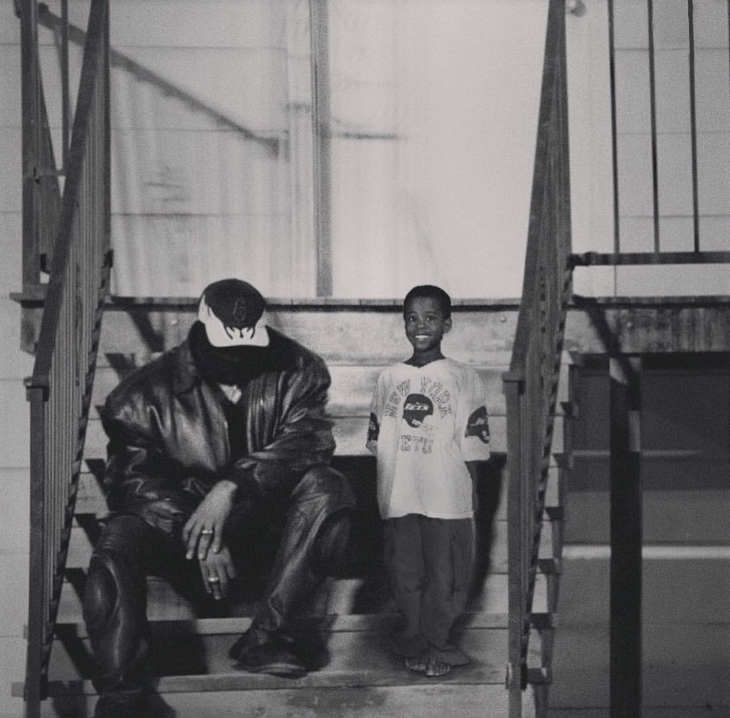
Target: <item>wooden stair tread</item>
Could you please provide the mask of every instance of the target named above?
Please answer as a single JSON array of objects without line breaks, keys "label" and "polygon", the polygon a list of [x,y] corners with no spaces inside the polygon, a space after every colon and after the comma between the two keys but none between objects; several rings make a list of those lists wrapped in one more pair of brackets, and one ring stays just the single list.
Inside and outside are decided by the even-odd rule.
[{"label": "wooden stair tread", "polygon": [[[148,618],[153,621],[172,620],[195,620],[195,613],[192,607],[174,591],[165,580],[151,577],[147,582],[148,598]],[[472,600],[472,610],[476,612],[495,613],[507,612],[507,574],[497,574],[488,577],[483,593]],[[369,612],[369,605],[357,613],[352,609],[359,586],[357,580],[344,580],[336,584],[328,602],[328,610],[333,613],[367,616],[380,611],[382,602],[376,598],[374,607]],[[59,608],[59,621],[66,623],[73,623],[81,620],[81,608],[80,599],[70,584],[65,583]],[[536,579],[534,602],[534,611],[546,610],[547,583],[545,574],[537,574]],[[242,606],[241,610],[235,610],[236,615],[250,615],[251,611]],[[386,605],[381,609],[387,611],[391,609]]]},{"label": "wooden stair tread", "polygon": [[[306,307],[297,299],[297,306],[287,307],[269,305],[267,312],[268,323],[316,352],[328,362],[345,362],[355,365],[376,363],[385,365],[404,359],[410,349],[404,335],[401,308],[396,304],[382,311],[364,311],[356,309]],[[195,306],[193,302],[189,306],[167,307],[144,306],[108,308],[105,313],[100,347],[101,355],[109,354],[126,357],[136,354],[144,362],[151,356],[182,341],[186,336],[195,318]],[[446,343],[447,353],[460,361],[505,367],[509,365],[517,313],[511,308],[480,308],[454,309],[454,324]]]},{"label": "wooden stair tread", "polygon": [[[241,633],[248,629],[252,618],[243,616],[232,616],[217,618],[164,619],[150,621],[151,629],[157,637],[193,634],[203,636],[210,636]],[[383,631],[389,628],[398,617],[392,612],[382,612],[375,614],[330,615],[318,620],[325,621],[329,633],[350,633]],[[508,627],[508,618],[506,613],[493,613],[476,610],[467,612],[464,619],[465,625],[472,629],[504,629]],[[72,633],[76,637],[83,639],[87,638],[86,626],[82,621],[68,622],[59,621],[56,628],[60,632]],[[550,614],[532,614],[538,620],[548,623]]]},{"label": "wooden stair tread", "polygon": [[[163,664],[158,685],[159,693],[216,691],[268,690],[295,688],[325,688],[370,686],[433,685],[434,680],[405,670],[400,659],[392,655],[388,647],[388,631],[380,630],[356,631],[336,631],[329,634],[328,644],[330,661],[326,667],[295,680],[263,674],[253,674],[236,670],[226,653],[240,632],[195,634],[200,643],[195,649],[197,662],[204,661],[204,671],[185,673],[180,669],[181,651],[191,648],[191,636],[165,637],[164,644],[175,657],[177,669],[174,675],[167,675]],[[439,679],[439,683],[467,685],[503,683],[507,646],[507,628],[466,628],[461,639],[462,648],[472,657],[472,664],[453,670],[450,674]],[[49,691],[51,696],[73,693],[94,694],[94,689],[90,681],[77,679],[56,665],[50,673]],[[155,654],[161,664],[164,660],[159,651]]]},{"label": "wooden stair tread", "polygon": [[[408,715],[423,718],[442,718],[457,709],[460,716],[483,716],[488,705],[489,718],[500,718],[508,716],[508,698],[506,689],[500,684],[469,685],[419,682],[408,686],[337,687],[303,690],[295,687],[275,690],[169,693],[165,695],[165,702],[176,710],[178,718],[239,718],[243,715],[259,718],[371,718],[403,718]],[[72,696],[45,702],[41,718],[59,718],[63,716],[92,715],[95,696]],[[522,713],[525,718],[535,718],[528,703],[528,711]],[[55,711],[55,706],[60,710],[67,708],[63,713]]]},{"label": "wooden stair tread", "polygon": [[[492,528],[492,536],[489,563],[491,573],[506,573],[508,561],[507,550],[507,543],[508,525],[506,519],[497,518],[494,522]],[[67,569],[87,569],[92,552],[92,546],[91,539],[80,525],[73,525],[71,534],[67,564]],[[540,547],[540,557],[547,559],[552,557],[552,536],[546,521]],[[85,502],[88,509],[90,502]]]},{"label": "wooden stair tread", "polygon": [[[337,447],[335,452],[339,455],[352,456],[371,456],[365,446],[369,419],[367,414],[351,416],[341,416],[333,417],[333,433]],[[86,446],[85,455],[94,457],[105,456],[106,451],[107,437],[103,430],[100,419],[91,416],[87,426]],[[506,452],[506,416],[490,416],[491,449],[498,452]]]},{"label": "wooden stair tread", "polygon": [[[373,392],[379,373],[387,366],[382,364],[370,365],[359,365],[330,363],[328,367],[332,381],[328,394],[327,411],[333,416],[368,415]],[[483,381],[487,394],[487,404],[490,415],[497,416],[506,414],[502,382],[503,367],[473,365]],[[125,368],[101,366],[97,368],[91,404],[95,406],[101,405],[107,395],[125,375],[143,363],[127,359]]]},{"label": "wooden stair tread", "polygon": [[[80,475],[75,511],[76,515],[95,515],[99,517],[105,516],[108,512],[108,506],[99,482],[103,473],[105,460],[101,458],[94,458],[94,454],[88,453]],[[498,486],[489,486],[484,489],[491,496],[485,497],[484,502],[498,502],[495,511],[495,519],[506,519],[506,485],[507,481],[506,470],[503,464],[505,456],[496,452],[493,456],[494,472],[486,481],[501,482],[501,491],[496,490]],[[554,506],[548,506],[545,511],[544,520],[557,520],[561,517],[562,507]],[[552,480],[548,485],[548,499],[552,502],[557,501],[557,488]],[[337,467],[344,461],[353,457],[336,456],[333,462]],[[352,459],[361,462],[370,460],[372,455],[365,455]],[[350,474],[346,466],[339,466],[345,473]],[[104,456],[103,452],[96,455],[97,457]],[[374,457],[371,469],[374,471]],[[374,482],[372,488],[373,494],[375,489]],[[361,480],[371,480],[365,478]]]}]

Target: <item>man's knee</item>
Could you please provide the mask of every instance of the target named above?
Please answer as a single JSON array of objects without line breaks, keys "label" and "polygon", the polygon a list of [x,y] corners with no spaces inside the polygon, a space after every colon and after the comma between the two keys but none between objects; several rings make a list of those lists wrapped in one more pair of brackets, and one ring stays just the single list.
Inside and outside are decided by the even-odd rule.
[{"label": "man's knee", "polygon": [[118,583],[110,566],[103,558],[93,556],[90,564],[85,588],[83,604],[83,616],[88,629],[92,634],[102,629],[107,623],[117,608],[119,600]]},{"label": "man's knee", "polygon": [[135,515],[119,515],[106,520],[99,538],[94,549],[94,554],[106,555],[113,554],[122,554],[126,556],[138,556],[142,548],[145,535],[149,529],[143,519]]},{"label": "man's knee", "polygon": [[355,504],[355,498],[348,478],[331,467],[322,465],[314,467],[307,471],[299,482],[292,496],[295,502],[303,502],[316,501],[320,503],[330,512],[339,511],[346,508],[352,508]]},{"label": "man's knee", "polygon": [[140,554],[140,542],[143,522],[136,516],[118,516],[108,521],[104,527],[93,552],[89,567],[84,594],[83,607],[84,618],[90,631],[100,630],[118,610],[124,594],[134,595],[144,590],[144,575]]}]

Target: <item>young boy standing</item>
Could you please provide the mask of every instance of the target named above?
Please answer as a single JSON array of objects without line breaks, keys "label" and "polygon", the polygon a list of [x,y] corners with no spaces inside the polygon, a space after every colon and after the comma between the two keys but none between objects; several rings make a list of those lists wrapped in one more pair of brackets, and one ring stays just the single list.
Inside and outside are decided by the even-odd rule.
[{"label": "young boy standing", "polygon": [[443,289],[430,285],[415,286],[404,299],[405,334],[414,349],[410,359],[388,367],[380,374],[372,401],[367,446],[377,457],[379,511],[384,520],[385,560],[395,600],[405,625],[393,640],[395,653],[405,658],[405,667],[432,677],[445,675],[452,667],[469,663],[469,658],[450,640],[451,628],[466,606],[474,552],[474,485],[478,463],[489,459],[489,434],[484,386],[475,370],[442,355],[441,339],[452,327],[450,297]]}]

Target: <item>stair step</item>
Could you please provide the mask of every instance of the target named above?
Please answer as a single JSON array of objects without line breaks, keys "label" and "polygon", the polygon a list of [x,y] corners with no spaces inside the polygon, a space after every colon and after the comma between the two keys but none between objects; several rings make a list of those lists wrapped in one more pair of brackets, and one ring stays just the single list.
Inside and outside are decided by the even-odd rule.
[{"label": "stair step", "polygon": [[[157,622],[152,624],[153,646],[164,646],[170,671],[160,670],[157,690],[178,713],[178,718],[220,718],[247,715],[268,718],[370,718],[375,715],[392,718],[418,714],[419,718],[441,718],[457,706],[460,715],[483,715],[487,705],[490,718],[507,717],[508,699],[504,685],[505,665],[507,658],[507,618],[505,614],[470,613],[459,643],[472,658],[471,665],[452,670],[448,675],[434,680],[408,671],[388,650],[389,635],[395,616],[387,613],[374,616],[331,616],[328,631],[329,665],[296,680],[236,671],[227,655],[228,648],[249,625],[248,619],[240,618]],[[43,706],[43,718],[90,715],[96,696],[90,681],[80,679],[62,641],[58,638],[52,654],[48,699]],[[61,631],[87,645],[86,633],[83,624],[60,624]],[[13,695],[21,695],[22,685],[13,685]],[[540,658],[531,649],[531,662]],[[158,647],[154,655],[163,655]],[[529,709],[525,716],[535,715]]]},{"label": "stair step", "polygon": [[[329,664],[296,680],[264,674],[254,674],[236,670],[227,654],[229,648],[241,634],[240,630],[228,632],[195,632],[201,625],[177,623],[173,627],[158,623],[152,625],[152,653],[155,658],[156,673],[160,676],[158,690],[163,693],[210,691],[237,691],[292,688],[326,688],[368,686],[394,686],[432,683],[431,679],[407,671],[389,649],[389,634],[391,629],[384,618],[366,630],[337,630],[329,632],[328,641]],[[472,625],[464,630],[459,643],[472,659],[472,664],[454,670],[439,682],[454,682],[464,685],[487,684],[503,684],[507,642],[507,628],[477,627]],[[95,692],[89,680],[80,680],[78,672],[61,644],[57,641],[49,674],[51,696],[67,693],[90,695]],[[234,628],[229,622],[225,628]]]},{"label": "stair step", "polygon": [[[267,309],[268,323],[316,352],[328,363],[371,364],[386,365],[403,360],[410,348],[404,336],[400,306],[370,308],[366,307],[348,308],[315,306],[311,308],[298,298],[290,307],[270,303]],[[195,317],[196,303],[194,299],[187,300],[185,306],[178,298],[166,306],[137,303],[123,307],[120,299],[115,299],[118,305],[105,311],[101,341],[101,355],[134,356],[145,362],[155,353],[171,347],[185,339]],[[459,361],[505,367],[509,365],[516,318],[516,311],[496,311],[492,308],[463,310],[457,307],[454,312],[454,326],[449,335],[447,347],[449,354]]]},{"label": "stair step", "polygon": [[[730,546],[701,546],[693,547],[665,545],[655,546],[644,546],[642,566],[642,614],[644,622],[667,623],[726,624],[730,622]],[[606,545],[565,545],[562,565],[560,611],[566,622],[587,627],[609,621],[610,547]],[[592,587],[592,591],[585,591],[586,586]]]},{"label": "stair step", "polygon": [[[695,715],[693,708],[703,707],[707,718],[726,718],[730,712],[730,623],[722,621],[686,624],[679,621],[655,623],[647,616],[642,629],[642,695],[644,706],[652,706],[656,714],[645,709],[641,716],[662,715],[659,707],[673,707],[682,718]],[[609,674],[610,633],[607,621],[596,620],[589,624],[574,625],[570,610],[561,611],[561,625],[556,638],[553,667],[553,683],[551,689],[551,716],[553,706],[563,708],[582,706],[608,707],[610,703]],[[575,716],[593,715],[578,711]],[[704,590],[703,597],[710,592]]]},{"label": "stair step", "polygon": [[[175,619],[160,620],[151,622],[155,633],[158,637],[189,635],[193,634],[211,636],[222,634],[241,634],[250,627],[251,617],[234,616],[221,618]],[[327,632],[334,633],[384,632],[390,628],[397,619],[397,614],[390,612],[382,612],[377,614],[347,615],[332,614],[321,619],[327,626]],[[506,613],[491,613],[479,611],[466,613],[463,624],[471,629],[504,629],[508,627],[508,618]],[[81,622],[58,622],[57,627],[58,631],[67,637],[86,639],[88,635],[85,624]],[[552,614],[536,613],[532,615],[535,622],[547,625],[552,623],[553,618]]]},{"label": "stair step", "polygon": [[[333,432],[337,447],[336,452],[341,455],[352,456],[370,456],[365,446],[369,419],[367,413],[357,416],[343,416],[333,417]],[[86,441],[86,456],[104,456],[107,438],[99,418],[92,415],[88,423]],[[489,422],[491,438],[490,444],[493,451],[502,452],[506,451],[506,416],[491,416]]]},{"label": "stair step", "polygon": [[[343,615],[370,615],[375,612],[388,611],[390,606],[386,588],[379,583],[373,588],[366,579],[344,579],[333,582],[327,604],[327,612]],[[148,615],[151,620],[189,620],[196,617],[190,604],[177,594],[164,579],[152,577],[147,581],[148,601]],[[470,610],[492,614],[507,613],[507,574],[493,574],[488,576],[478,595],[474,596],[470,603]],[[74,623],[81,620],[81,604],[77,586],[66,580],[62,591],[59,609],[59,622]],[[539,572],[536,577],[533,611],[544,612],[547,606],[547,576]],[[243,615],[250,612],[250,607],[235,606],[236,615]]]},{"label": "stair step", "polygon": [[[236,671],[227,657],[228,648],[249,624],[246,619],[205,619],[193,622],[159,622],[152,625],[153,640],[163,644],[168,655],[175,658],[177,671],[174,675],[161,674],[157,687],[164,700],[178,712],[178,718],[221,718],[248,715],[267,718],[370,718],[375,715],[390,718],[417,715],[421,718],[442,718],[448,712],[467,716],[488,715],[492,718],[505,718],[508,714],[508,696],[504,686],[505,666],[507,658],[507,615],[477,613],[469,616],[468,626],[462,633],[460,643],[473,660],[471,665],[452,670],[447,676],[432,679],[407,671],[388,649],[388,637],[393,615],[332,617],[328,641],[330,660],[328,665],[297,680]],[[48,699],[43,706],[43,718],[91,715],[96,696],[90,681],[79,678],[61,643],[57,639],[52,658]],[[198,670],[180,671],[186,655],[204,656],[205,666],[196,661]],[[74,633],[85,642],[83,625],[65,625],[63,629]],[[522,718],[534,718],[534,708],[529,700]],[[539,663],[539,655],[531,645],[530,664]],[[12,694],[21,696],[22,686],[15,683]]]},{"label": "stair step", "polygon": [[[506,718],[508,714],[508,695],[503,686],[496,684],[462,684],[450,673],[448,682],[432,683],[433,679],[414,679],[412,684],[395,686],[372,686],[314,688],[306,689],[292,687],[273,690],[233,690],[217,692],[177,692],[164,694],[165,702],[177,711],[177,718],[240,718],[245,715],[260,718],[401,718],[414,715],[420,718],[443,718],[457,710],[460,716],[488,716],[492,718]],[[71,694],[46,701],[43,706],[42,718],[61,718],[91,715],[96,697]],[[524,718],[535,715],[531,712],[523,712]]]},{"label": "stair step", "polygon": [[[669,485],[663,490],[644,490],[642,495],[643,535],[644,542],[705,543],[730,544],[730,529],[727,518],[730,513],[730,485],[723,488],[699,487],[693,490]],[[566,522],[566,541],[580,543],[604,543],[610,540],[610,498],[607,478],[603,484],[598,483],[595,489],[571,490],[568,500],[568,509],[570,520]]]},{"label": "stair step", "polygon": [[[328,413],[335,417],[339,416],[368,415],[373,391],[379,374],[384,369],[385,365],[330,364],[328,368],[330,373],[332,382],[328,394]],[[115,367],[102,365],[97,368],[92,398],[92,405],[97,406],[102,404],[108,394],[127,373],[141,365],[131,357],[125,357],[123,362],[115,361]],[[491,416],[505,415],[505,405],[502,387],[502,374],[505,367],[491,367],[475,366],[484,384],[487,394],[487,405]]]},{"label": "stair step", "polygon": [[[85,470],[80,475],[75,511],[76,515],[93,515],[101,517],[108,515],[108,506],[100,484],[104,468],[104,460],[88,456],[85,460]],[[503,465],[496,465],[492,476],[487,478],[488,485],[484,487],[485,496],[481,500],[485,505],[485,510],[496,512],[496,518],[506,519],[506,499],[499,491],[499,484],[506,484],[505,470]],[[348,467],[344,465],[351,457],[335,457],[333,464],[341,470],[349,474]],[[362,462],[368,459],[356,456],[353,460]],[[495,457],[501,462],[504,457]],[[497,502],[496,508],[492,505]]]},{"label": "stair step", "polygon": [[[105,455],[87,453],[85,460],[85,469],[80,476],[75,512],[78,515],[95,515],[100,517],[108,515],[108,507],[100,485],[100,481],[104,470],[104,459],[97,457]],[[497,453],[492,458],[490,465],[490,475],[485,479],[486,483],[480,487],[480,503],[486,512],[494,512],[496,519],[506,519],[507,503],[504,489],[507,481],[505,462],[506,456]],[[547,490],[546,501],[552,505],[546,506],[544,518],[550,521],[556,521],[564,518],[564,507],[555,505],[558,499],[557,490],[557,481],[549,480]],[[349,464],[356,461],[360,464],[355,471],[358,475],[355,479],[360,480],[359,474],[366,470],[374,470],[374,464],[363,466],[363,462],[367,462],[369,457],[357,457],[335,456],[333,464],[350,476],[354,473]],[[579,520],[578,515],[572,520]]]},{"label": "stair step", "polygon": [[[72,528],[67,563],[67,569],[79,568],[85,570],[88,566],[92,551],[92,545],[93,537],[87,533],[87,529],[93,533],[94,528],[83,527],[79,523],[78,518]],[[508,526],[506,520],[496,520],[493,525],[491,549],[491,554],[489,558],[490,572],[495,573],[505,573],[507,569],[507,536]],[[552,557],[552,536],[548,526],[544,526],[540,549],[540,556],[546,558]]]}]

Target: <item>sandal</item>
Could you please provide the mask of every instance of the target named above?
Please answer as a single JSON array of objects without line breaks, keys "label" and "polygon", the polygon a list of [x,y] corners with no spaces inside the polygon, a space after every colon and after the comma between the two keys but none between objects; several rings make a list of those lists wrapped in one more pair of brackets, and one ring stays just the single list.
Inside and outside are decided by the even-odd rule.
[{"label": "sandal", "polygon": [[426,666],[425,675],[428,677],[441,677],[447,674],[451,671],[452,666],[433,657],[430,657],[427,662]]},{"label": "sandal", "polygon": [[427,673],[428,663],[427,659],[423,656],[419,656],[417,657],[406,657],[404,660],[404,664],[407,669],[414,672],[421,673]]}]

